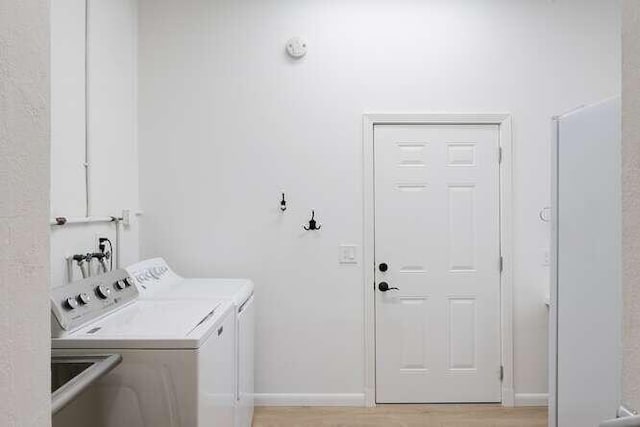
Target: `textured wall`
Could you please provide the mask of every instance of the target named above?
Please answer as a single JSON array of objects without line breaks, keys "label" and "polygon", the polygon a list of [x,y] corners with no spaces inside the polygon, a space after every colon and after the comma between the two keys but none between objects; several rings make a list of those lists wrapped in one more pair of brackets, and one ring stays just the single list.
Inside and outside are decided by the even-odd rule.
[{"label": "textured wall", "polygon": [[50,341],[48,289],[48,251],[49,231],[47,222],[49,195],[49,2],[45,0],[0,0],[0,425],[4,427],[17,426],[45,426],[50,424],[50,379],[49,363]]},{"label": "textured wall", "polygon": [[623,87],[622,91],[623,107],[623,143],[622,152],[623,196],[623,277],[624,294],[623,381],[623,404],[640,411],[640,119],[640,46],[640,0],[625,0],[623,15]]}]

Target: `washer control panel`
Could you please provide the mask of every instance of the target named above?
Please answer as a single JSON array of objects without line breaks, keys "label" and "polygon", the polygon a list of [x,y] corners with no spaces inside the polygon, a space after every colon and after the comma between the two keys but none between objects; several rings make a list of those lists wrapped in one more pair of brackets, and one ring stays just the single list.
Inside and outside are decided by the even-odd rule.
[{"label": "washer control panel", "polygon": [[74,330],[97,318],[117,310],[138,298],[139,292],[132,279],[124,269],[120,269],[100,275],[73,282],[63,286],[52,289],[51,293],[52,327],[52,337],[60,336],[67,332]]}]

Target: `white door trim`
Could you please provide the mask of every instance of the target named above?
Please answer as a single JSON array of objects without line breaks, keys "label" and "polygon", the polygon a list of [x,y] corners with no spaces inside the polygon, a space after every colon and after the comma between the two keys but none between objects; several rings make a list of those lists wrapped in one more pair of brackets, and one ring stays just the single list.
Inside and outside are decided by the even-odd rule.
[{"label": "white door trim", "polygon": [[375,406],[375,306],[374,207],[374,126],[385,124],[491,124],[499,126],[500,146],[502,150],[502,160],[500,166],[500,235],[501,255],[504,259],[501,277],[501,356],[503,369],[502,396],[502,405],[510,407],[514,405],[513,368],[513,306],[512,259],[513,236],[512,229],[513,216],[512,209],[513,200],[512,195],[513,157],[511,115],[503,113],[477,114],[444,113],[426,114],[363,114],[363,189],[364,193],[363,230],[363,253],[364,281],[363,286],[364,310],[365,402],[367,406]]}]

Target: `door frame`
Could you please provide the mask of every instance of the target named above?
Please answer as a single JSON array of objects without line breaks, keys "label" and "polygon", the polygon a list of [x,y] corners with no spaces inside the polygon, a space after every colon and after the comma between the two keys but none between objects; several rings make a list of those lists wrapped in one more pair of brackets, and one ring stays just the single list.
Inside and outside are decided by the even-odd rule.
[{"label": "door frame", "polygon": [[363,192],[364,196],[363,223],[363,255],[364,277],[363,286],[364,308],[364,383],[365,405],[371,407],[376,406],[375,337],[375,286],[375,245],[375,219],[374,204],[375,200],[374,149],[374,126],[379,125],[405,125],[409,124],[422,125],[497,125],[499,129],[499,146],[501,150],[500,175],[500,244],[503,266],[500,278],[501,362],[503,368],[502,391],[502,405],[506,407],[514,407],[513,342],[513,227],[513,197],[512,193],[513,181],[512,115],[505,113],[426,113],[422,114],[388,113],[368,113],[363,115]]}]

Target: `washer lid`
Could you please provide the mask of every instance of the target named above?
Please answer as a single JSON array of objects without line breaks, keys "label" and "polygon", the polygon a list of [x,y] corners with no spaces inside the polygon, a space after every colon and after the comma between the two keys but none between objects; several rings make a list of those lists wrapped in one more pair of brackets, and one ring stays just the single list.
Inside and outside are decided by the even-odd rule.
[{"label": "washer lid", "polygon": [[109,316],[105,317],[61,338],[53,340],[53,348],[138,348],[142,349],[161,348],[198,348],[231,310],[231,304],[223,300],[208,299],[203,301],[191,300],[156,300],[138,301]]}]

